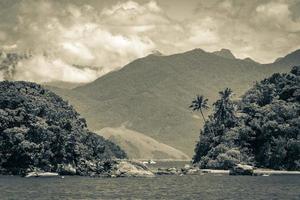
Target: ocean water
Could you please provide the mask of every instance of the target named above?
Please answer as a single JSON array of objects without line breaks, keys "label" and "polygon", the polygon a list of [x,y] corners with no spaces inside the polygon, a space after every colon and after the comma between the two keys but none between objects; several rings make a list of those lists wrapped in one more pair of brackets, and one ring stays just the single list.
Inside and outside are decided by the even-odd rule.
[{"label": "ocean water", "polygon": [[136,199],[216,199],[247,199],[251,200],[260,199],[300,199],[300,176],[271,176],[267,177],[257,176],[235,176],[206,174],[204,175],[177,176],[161,176],[153,178],[94,178],[73,176],[68,176],[63,179],[59,177],[49,178],[25,178],[10,176],[0,176],[0,200],[13,199],[37,199],[41,200],[46,199]]}]

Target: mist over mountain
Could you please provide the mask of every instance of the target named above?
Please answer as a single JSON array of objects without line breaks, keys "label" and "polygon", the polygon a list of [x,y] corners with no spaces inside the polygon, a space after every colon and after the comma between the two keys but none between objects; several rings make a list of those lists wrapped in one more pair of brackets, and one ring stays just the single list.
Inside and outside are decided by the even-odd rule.
[{"label": "mist over mountain", "polygon": [[218,92],[226,87],[232,88],[235,93],[235,98],[238,98],[257,81],[259,81],[275,72],[287,72],[296,63],[300,64],[300,59],[297,55],[291,54],[284,58],[284,63],[276,63],[264,65],[246,60],[225,58],[214,53],[209,53],[199,49],[194,50],[183,53],[166,56],[161,56],[151,55],[134,61],[125,66],[121,69],[110,73],[98,79],[91,83],[78,87],[72,90],[67,90],[56,88],[51,88],[72,103],[87,120],[89,126],[94,130],[100,130],[106,127],[118,127],[122,124],[126,124],[126,128],[139,132],[191,155],[193,150],[189,147],[193,145],[198,138],[199,130],[202,125],[202,121],[197,113],[192,113],[188,108],[191,100],[195,94],[202,94],[209,98],[210,104],[216,100]]}]

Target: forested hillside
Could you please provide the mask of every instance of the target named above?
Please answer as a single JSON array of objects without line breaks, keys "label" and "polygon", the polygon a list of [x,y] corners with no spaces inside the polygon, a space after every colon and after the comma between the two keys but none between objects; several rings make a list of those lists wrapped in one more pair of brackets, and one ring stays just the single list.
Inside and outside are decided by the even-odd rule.
[{"label": "forested hillside", "polygon": [[117,158],[123,158],[127,156],[118,146],[91,132],[87,128],[86,121],[66,102],[61,98],[52,92],[34,83],[24,82],[11,82],[5,81],[0,83],[0,174],[23,174],[29,171],[40,170],[51,172],[60,172],[64,171],[66,166],[75,174],[82,175],[88,175],[93,167],[93,172],[100,173],[104,170],[103,165],[106,160]]},{"label": "forested hillside", "polygon": [[[204,128],[200,134],[200,138],[195,150],[194,162],[199,164],[203,168],[210,168],[227,169],[238,163],[245,163],[266,168],[296,170],[300,170],[300,67],[295,67],[288,73],[281,74],[275,73],[270,77],[256,84],[242,96],[242,100],[234,103],[231,99],[232,90],[228,89],[220,93],[220,98],[214,105],[214,112],[206,122]],[[240,108],[235,111],[235,104]]]}]

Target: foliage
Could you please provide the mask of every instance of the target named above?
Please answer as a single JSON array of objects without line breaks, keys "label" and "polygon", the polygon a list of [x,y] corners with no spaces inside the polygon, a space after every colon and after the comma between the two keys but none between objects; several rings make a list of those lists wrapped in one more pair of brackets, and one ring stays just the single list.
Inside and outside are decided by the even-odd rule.
[{"label": "foliage", "polygon": [[244,131],[246,127],[250,134],[243,134],[243,141],[252,151],[257,166],[278,169],[300,170],[300,85],[300,67],[294,67],[289,74],[275,74],[268,78],[257,84],[243,96],[241,104],[241,112],[245,114],[242,120],[245,128],[240,131]]},{"label": "foliage", "polygon": [[206,98],[202,95],[197,95],[195,99],[193,100],[191,105],[189,107],[194,111],[200,111],[201,114],[204,122],[206,121],[203,113],[204,108],[205,110],[209,108],[208,105],[208,99]]},{"label": "foliage", "polygon": [[1,173],[21,174],[28,170],[32,170],[36,168],[46,171],[57,172],[60,165],[71,165],[76,169],[78,174],[82,174],[87,173],[86,163],[94,162],[103,162],[108,159],[115,158],[124,158],[126,155],[118,146],[91,132],[87,128],[86,122],[70,105],[55,94],[34,83],[22,82],[9,82],[5,81],[0,83],[0,167]]},{"label": "foliage", "polygon": [[[219,92],[220,98],[213,104],[214,108],[214,113],[210,116],[208,121],[205,122],[204,128],[201,132],[200,136],[200,140],[195,149],[195,155],[193,158],[194,162],[199,162],[202,167],[221,168],[229,168],[232,162],[230,159],[237,159],[230,153],[226,153],[230,149],[222,144],[226,135],[225,134],[228,130],[235,126],[239,122],[235,116],[234,105],[230,98],[232,93],[231,89],[227,88],[223,91]],[[222,161],[222,164],[219,163]]]},{"label": "foliage", "polygon": [[[234,107],[232,103],[225,93],[221,94],[221,98],[214,105],[214,113],[206,123],[203,130],[201,131],[200,140],[196,146],[195,151],[194,162],[199,163],[201,167],[218,168],[226,169],[236,163],[241,162],[255,165],[259,167],[264,167],[276,169],[300,170],[300,71],[300,67],[294,67],[289,74],[274,74],[270,77],[258,83],[244,95],[239,103],[239,119],[234,112]],[[213,134],[210,133],[208,127],[213,130]]]}]

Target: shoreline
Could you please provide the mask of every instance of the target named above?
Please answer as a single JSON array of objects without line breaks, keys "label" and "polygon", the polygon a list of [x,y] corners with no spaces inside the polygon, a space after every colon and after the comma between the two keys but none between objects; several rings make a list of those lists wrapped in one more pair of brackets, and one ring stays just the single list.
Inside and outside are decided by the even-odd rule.
[{"label": "shoreline", "polygon": [[[280,170],[262,169],[255,169],[253,172],[253,176],[273,175],[300,175],[300,171],[294,171]],[[200,169],[200,172],[204,173],[213,174],[219,174],[228,175],[230,174],[230,170],[224,170],[206,169]]]},{"label": "shoreline", "polygon": [[[110,178],[125,177],[146,177],[169,176],[201,175],[209,174],[220,175],[236,175],[259,176],[282,175],[300,175],[300,171],[276,170],[265,168],[256,168],[252,166],[248,165],[243,165],[239,164],[231,170],[213,169],[202,169],[196,166],[189,164],[185,164],[184,167],[182,166],[171,165],[167,166],[157,166],[155,162],[151,163],[152,162],[146,163],[140,160],[116,159],[112,164],[111,168],[106,170],[101,173],[97,173],[97,171],[91,171],[86,175],[81,176],[94,177],[106,177]],[[76,173],[76,169],[69,166],[62,172],[55,171],[53,172],[49,172],[36,169],[37,170],[28,171],[23,177],[52,177],[75,176],[80,174]],[[9,174],[0,174],[1,175],[11,175]],[[160,160],[162,162],[170,162],[166,161]]]}]

